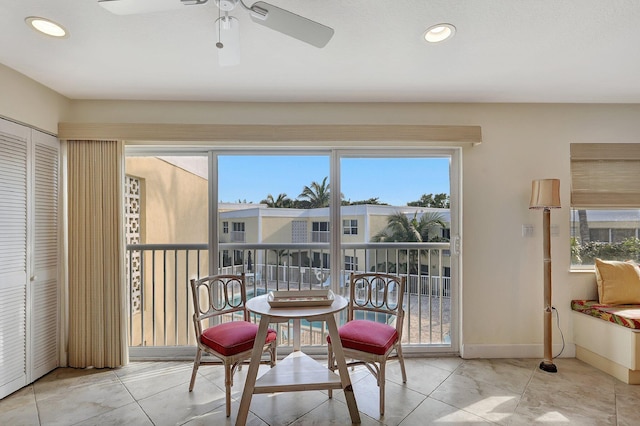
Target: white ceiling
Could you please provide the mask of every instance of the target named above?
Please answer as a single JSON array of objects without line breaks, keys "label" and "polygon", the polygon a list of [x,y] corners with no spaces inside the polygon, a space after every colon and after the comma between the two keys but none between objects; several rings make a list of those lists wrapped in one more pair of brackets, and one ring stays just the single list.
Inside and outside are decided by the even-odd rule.
[{"label": "white ceiling", "polygon": [[[211,101],[396,102],[499,102],[640,103],[640,0],[267,0],[272,4],[334,28],[336,33],[326,47],[321,50],[252,22],[248,14],[238,7],[233,14],[240,20],[241,65],[224,68],[218,67],[214,22],[219,12],[212,0],[208,4],[175,11],[122,16],[109,13],[94,0],[0,0],[0,62],[72,99],[198,100]],[[34,32],[23,20],[32,15],[50,18],[67,27],[71,37],[57,40]],[[420,38],[428,26],[445,22],[457,26],[456,37],[438,45],[429,45]]]}]

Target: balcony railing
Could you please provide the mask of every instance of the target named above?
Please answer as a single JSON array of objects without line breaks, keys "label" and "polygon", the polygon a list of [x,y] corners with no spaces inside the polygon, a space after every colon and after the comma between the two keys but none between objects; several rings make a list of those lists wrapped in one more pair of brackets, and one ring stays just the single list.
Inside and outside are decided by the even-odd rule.
[{"label": "balcony railing", "polygon": [[[188,284],[190,279],[209,275],[207,244],[133,244],[127,246],[127,277],[131,299],[129,317],[129,343],[133,347],[176,346],[195,346],[192,318],[193,309]],[[396,273],[407,277],[403,345],[410,347],[450,347],[452,291],[450,278],[442,274],[450,268],[449,257],[443,254],[450,249],[449,243],[358,243],[342,245],[341,258],[349,257],[359,269],[353,272],[371,271]],[[292,244],[255,244],[221,243],[219,264],[221,273],[246,273],[248,298],[275,290],[331,288],[336,293],[346,295],[350,270],[342,270],[336,280],[332,280],[328,265],[319,265],[329,251],[329,244],[320,243]],[[302,323],[302,344],[306,346],[326,345],[324,323]],[[293,324],[277,324],[280,346],[292,346],[289,337],[293,335]],[[223,257],[224,252],[242,253],[241,257]]]},{"label": "balcony railing", "polygon": [[232,242],[245,242],[245,231],[231,231],[230,236],[231,243]]}]

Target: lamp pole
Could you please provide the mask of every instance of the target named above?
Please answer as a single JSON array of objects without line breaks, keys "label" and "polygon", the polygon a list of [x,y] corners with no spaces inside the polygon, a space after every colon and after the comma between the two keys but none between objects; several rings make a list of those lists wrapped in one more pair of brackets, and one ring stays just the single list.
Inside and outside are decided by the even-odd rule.
[{"label": "lamp pole", "polygon": [[551,267],[550,225],[550,208],[546,207],[543,210],[543,245],[544,279],[544,358],[539,367],[544,371],[553,373],[557,372],[557,368],[553,362],[552,349],[552,304]]}]

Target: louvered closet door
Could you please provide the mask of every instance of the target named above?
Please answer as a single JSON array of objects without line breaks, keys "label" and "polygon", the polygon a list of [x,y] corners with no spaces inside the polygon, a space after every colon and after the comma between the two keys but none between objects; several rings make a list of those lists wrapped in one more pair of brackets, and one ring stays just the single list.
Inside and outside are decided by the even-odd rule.
[{"label": "louvered closet door", "polygon": [[28,141],[30,134],[30,129],[0,119],[0,362],[0,399],[27,384],[26,343],[27,268],[27,188],[28,184],[27,165]]},{"label": "louvered closet door", "polygon": [[59,353],[58,349],[59,335],[58,280],[58,256],[59,236],[58,213],[59,176],[58,172],[59,144],[56,138],[34,130],[32,134],[32,159],[31,163],[33,180],[30,215],[31,230],[30,243],[33,248],[30,266],[31,274],[29,286],[31,313],[29,317],[29,334],[28,359],[30,363],[30,382],[34,381],[55,368],[59,365]]}]

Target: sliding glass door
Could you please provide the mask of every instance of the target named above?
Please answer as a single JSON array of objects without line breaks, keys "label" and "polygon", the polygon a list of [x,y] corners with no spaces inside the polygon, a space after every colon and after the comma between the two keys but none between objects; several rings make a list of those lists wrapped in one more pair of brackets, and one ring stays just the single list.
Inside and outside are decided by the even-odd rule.
[{"label": "sliding glass door", "polygon": [[[249,298],[273,290],[328,289],[344,294],[350,271],[375,271],[397,273],[407,277],[405,343],[408,351],[438,351],[457,352],[457,305],[459,258],[452,243],[459,235],[459,150],[314,150],[300,151],[243,149],[239,150],[201,149],[176,156],[176,148],[162,151],[138,148],[127,153],[127,180],[141,192],[138,199],[130,195],[127,211],[138,209],[138,219],[127,219],[137,230],[137,239],[130,239],[128,246],[128,280],[133,307],[130,314],[132,356],[148,354],[147,348],[174,354],[194,344],[187,284],[189,279],[213,273],[245,273],[249,284]],[[304,345],[323,347],[325,330],[314,324],[304,324]],[[281,346],[288,346],[289,328],[285,324],[280,329]]]},{"label": "sliding glass door", "polygon": [[452,351],[452,340],[458,337],[451,313],[455,310],[456,276],[451,248],[451,236],[456,235],[458,226],[452,213],[452,204],[457,204],[457,193],[453,192],[451,179],[454,156],[449,152],[355,152],[342,152],[339,158],[340,188],[343,198],[339,219],[340,233],[341,286],[351,272],[373,271],[398,274],[406,277],[407,285],[405,299],[406,316],[403,341],[410,347],[428,346],[432,349]]}]

